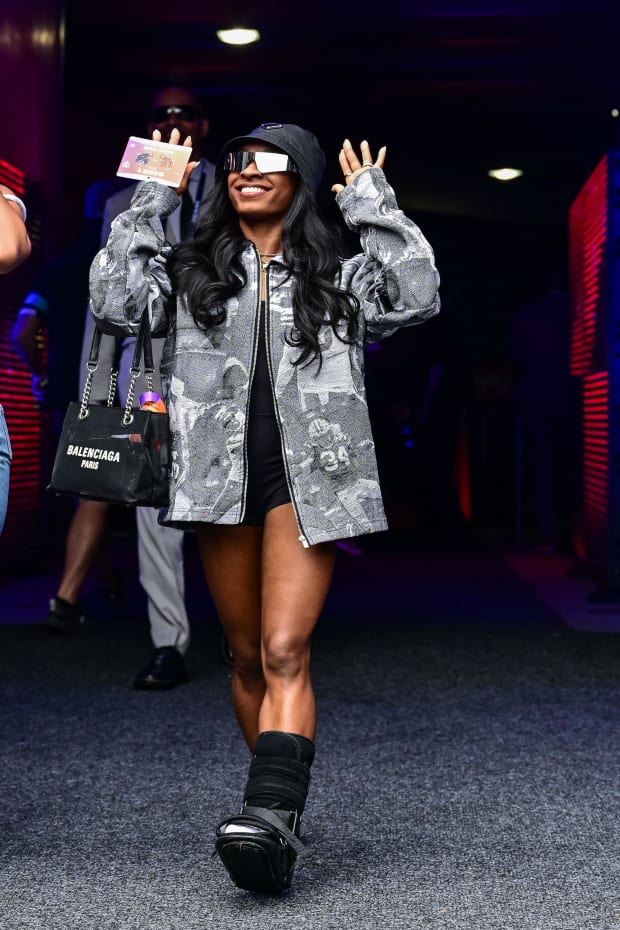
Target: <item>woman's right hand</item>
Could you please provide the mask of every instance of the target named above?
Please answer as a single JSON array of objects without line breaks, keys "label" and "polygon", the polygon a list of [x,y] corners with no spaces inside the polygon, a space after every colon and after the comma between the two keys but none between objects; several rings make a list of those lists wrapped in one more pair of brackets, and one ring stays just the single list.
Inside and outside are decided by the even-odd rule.
[{"label": "woman's right hand", "polygon": [[[174,189],[178,195],[182,195],[186,190],[188,186],[190,176],[199,163],[198,161],[190,161],[186,166],[182,180],[179,186]],[[180,133],[177,128],[173,128],[170,134],[169,142],[176,145],[180,144]],[[161,142],[161,132],[155,129],[152,134],[152,141]],[[191,150],[193,146],[191,136],[187,136],[182,144]]]}]

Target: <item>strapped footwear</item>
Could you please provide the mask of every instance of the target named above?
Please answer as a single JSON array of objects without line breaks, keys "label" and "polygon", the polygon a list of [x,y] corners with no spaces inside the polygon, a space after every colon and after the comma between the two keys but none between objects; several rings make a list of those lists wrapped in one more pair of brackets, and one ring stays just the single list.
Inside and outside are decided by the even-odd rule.
[{"label": "strapped footwear", "polygon": [[265,731],[258,735],[244,795],[244,805],[240,813],[221,822],[217,827],[214,854],[218,854],[234,883],[245,890],[273,894],[282,892],[290,886],[296,859],[305,852],[299,837],[300,819],[305,807],[310,781],[310,768],[314,755],[314,742],[300,735],[279,731]]},{"label": "strapped footwear", "polygon": [[289,811],[244,805],[242,812],[221,822],[217,827],[214,855],[218,854],[236,886],[248,891],[277,894],[290,887],[297,856],[305,854],[305,849],[298,836],[299,826],[299,817],[296,811]]}]

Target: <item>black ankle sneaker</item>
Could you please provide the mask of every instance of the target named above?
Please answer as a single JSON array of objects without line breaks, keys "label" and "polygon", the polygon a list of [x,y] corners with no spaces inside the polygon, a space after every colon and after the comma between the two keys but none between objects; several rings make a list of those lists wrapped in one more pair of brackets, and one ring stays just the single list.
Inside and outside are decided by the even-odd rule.
[{"label": "black ankle sneaker", "polygon": [[62,598],[54,597],[50,599],[48,616],[42,625],[45,630],[53,634],[68,635],[78,632],[83,628],[85,617],[79,604],[73,605]]}]

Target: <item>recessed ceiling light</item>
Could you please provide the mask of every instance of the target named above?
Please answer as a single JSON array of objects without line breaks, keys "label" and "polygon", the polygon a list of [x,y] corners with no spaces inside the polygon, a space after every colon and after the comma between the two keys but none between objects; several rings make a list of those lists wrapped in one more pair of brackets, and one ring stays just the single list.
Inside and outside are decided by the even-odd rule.
[{"label": "recessed ceiling light", "polygon": [[523,172],[519,169],[506,167],[504,168],[492,169],[488,171],[488,175],[493,178],[500,181],[510,181],[522,176]]},{"label": "recessed ceiling light", "polygon": [[260,34],[258,30],[249,28],[230,28],[218,30],[216,34],[219,40],[225,44],[240,45],[250,44],[260,39]]}]

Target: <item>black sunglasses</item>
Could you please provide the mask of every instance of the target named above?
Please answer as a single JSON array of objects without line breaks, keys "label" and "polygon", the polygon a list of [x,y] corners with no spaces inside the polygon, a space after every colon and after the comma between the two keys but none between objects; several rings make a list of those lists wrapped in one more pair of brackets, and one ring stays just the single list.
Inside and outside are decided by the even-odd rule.
[{"label": "black sunglasses", "polygon": [[224,165],[225,171],[238,173],[244,171],[253,161],[260,173],[269,173],[290,171],[297,172],[297,167],[294,162],[287,154],[278,152],[252,152],[241,151],[237,152],[228,152],[225,157]]},{"label": "black sunglasses", "polygon": [[179,121],[188,122],[192,122],[199,118],[200,114],[196,107],[189,105],[170,105],[154,107],[151,112],[151,121],[155,123],[165,123],[170,116],[175,116]]}]

